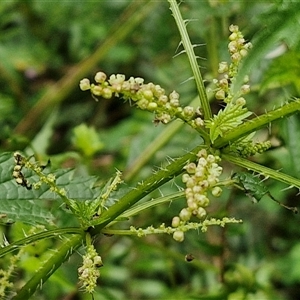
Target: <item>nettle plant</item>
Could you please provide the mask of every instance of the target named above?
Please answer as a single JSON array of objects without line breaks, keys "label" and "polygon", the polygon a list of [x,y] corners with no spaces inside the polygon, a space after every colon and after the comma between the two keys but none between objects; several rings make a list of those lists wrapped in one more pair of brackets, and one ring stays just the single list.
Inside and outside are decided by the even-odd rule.
[{"label": "nettle plant", "polygon": [[[122,172],[118,172],[104,187],[97,187],[95,177],[76,177],[73,170],[65,169],[51,170],[51,163],[41,164],[19,152],[5,153],[0,156],[1,180],[1,221],[7,224],[19,221],[33,225],[23,238],[13,242],[5,240],[0,251],[1,256],[11,254],[7,267],[0,271],[0,296],[4,298],[6,291],[16,299],[28,299],[78,248],[84,246],[85,252],[82,263],[78,270],[79,283],[82,290],[92,294],[97,284],[102,264],[101,253],[97,252],[93,244],[94,238],[101,234],[128,235],[141,237],[151,234],[168,234],[181,243],[189,230],[199,230],[205,232],[212,225],[224,226],[230,223],[240,223],[241,220],[230,217],[220,219],[208,216],[207,209],[212,198],[219,197],[223,189],[234,187],[241,189],[256,202],[266,195],[284,207],[297,213],[297,208],[284,205],[275,199],[266,188],[263,179],[270,178],[283,182],[289,187],[300,188],[300,180],[249,160],[251,156],[262,153],[272,147],[269,141],[254,142],[253,138],[256,131],[276,120],[286,117],[300,110],[300,99],[295,99],[259,116],[255,116],[247,109],[246,94],[251,90],[247,77],[241,85],[238,80],[240,63],[251,49],[251,43],[247,42],[237,26],[231,25],[228,45],[231,61],[219,63],[219,78],[214,80],[214,96],[222,103],[222,107],[216,115],[212,114],[209,101],[195,54],[186,29],[186,23],[182,18],[176,1],[170,0],[170,6],[181,36],[182,53],[187,54],[197,88],[200,103],[198,107],[181,105],[179,95],[175,90],[168,94],[161,86],[153,83],[145,83],[143,78],[127,78],[121,74],[108,76],[103,72],[97,72],[94,84],[87,79],[80,80],[80,88],[84,91],[89,90],[96,100],[117,97],[127,101],[130,105],[154,114],[154,126],[162,126],[178,119],[198,132],[202,139],[201,143],[195,148],[175,159],[170,159],[167,165],[157,170],[149,177],[129,189],[123,186]],[[38,241],[52,239],[59,241],[56,249],[46,252],[43,262],[30,279],[19,290],[13,286],[12,279],[20,257],[28,251],[28,247]],[[174,200],[182,202],[182,208],[168,224],[139,228],[118,229],[118,224],[148,209]],[[138,202],[165,183],[173,180],[177,176],[181,176],[185,188],[173,194],[149,200],[140,204]],[[78,226],[57,228],[53,222],[55,214],[73,216],[77,221]],[[55,212],[36,204],[36,199],[40,201],[53,200],[57,203]],[[223,162],[230,162],[234,167],[225,179],[221,178]],[[236,172],[242,167],[245,172]]]}]

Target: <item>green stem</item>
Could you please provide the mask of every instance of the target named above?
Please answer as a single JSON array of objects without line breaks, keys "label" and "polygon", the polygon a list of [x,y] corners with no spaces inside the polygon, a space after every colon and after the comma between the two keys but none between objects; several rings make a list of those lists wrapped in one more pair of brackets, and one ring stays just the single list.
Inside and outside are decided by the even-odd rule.
[{"label": "green stem", "polygon": [[288,103],[272,111],[266,113],[260,116],[258,116],[233,129],[229,132],[223,137],[217,139],[214,144],[214,148],[221,148],[234,141],[239,139],[244,136],[256,131],[261,128],[278,119],[291,115],[300,110],[300,99],[296,100]]},{"label": "green stem", "polygon": [[60,267],[62,263],[68,259],[74,251],[74,250],[80,246],[83,239],[83,233],[72,236],[68,241],[63,243],[61,247],[52,254],[48,259],[41,267],[42,268],[37,269],[35,273],[32,277],[21,289],[13,299],[16,300],[25,300],[30,298],[38,288],[41,288],[43,283]]},{"label": "green stem", "polygon": [[99,234],[104,227],[108,224],[116,219],[120,215],[131,207],[145,196],[157,188],[175,177],[183,172],[183,167],[190,161],[194,161],[198,152],[206,146],[201,145],[196,147],[190,152],[179,158],[175,160],[163,169],[162,169],[144,181],[137,184],[137,186],[128,193],[119,199],[119,201],[110,207],[108,210],[104,211],[100,218],[99,223],[90,231],[92,235]]},{"label": "green stem", "polygon": [[[124,218],[127,219],[131,217],[140,213],[141,212],[159,205],[163,204],[167,202],[171,202],[184,198],[184,193],[182,190],[171,195],[157,198],[151,200],[132,207],[120,215],[120,218]],[[114,221],[110,223],[110,227],[111,226],[115,224],[119,222],[118,221]]]},{"label": "green stem", "polygon": [[291,187],[295,187],[300,188],[300,180],[298,179],[270,168],[261,165],[243,158],[235,156],[228,154],[222,154],[222,159],[223,159],[252,171],[254,171],[267,177],[270,177],[274,179],[282,182],[289,185]]},{"label": "green stem", "polygon": [[1,257],[11,252],[19,250],[19,248],[24,246],[46,238],[51,238],[67,234],[82,234],[83,231],[82,228],[76,227],[70,227],[66,228],[62,228],[51,230],[40,232],[29,236],[23,239],[21,239],[10,244],[0,249],[0,257]]},{"label": "green stem", "polygon": [[171,10],[181,36],[181,41],[186,52],[189,60],[196,84],[202,109],[203,109],[204,119],[206,120],[211,118],[212,116],[211,110],[203,82],[202,76],[198,65],[197,58],[194,52],[194,48],[190,41],[188,33],[186,29],[186,22],[182,18],[178,5],[176,0],[167,0],[170,4],[170,8]]}]

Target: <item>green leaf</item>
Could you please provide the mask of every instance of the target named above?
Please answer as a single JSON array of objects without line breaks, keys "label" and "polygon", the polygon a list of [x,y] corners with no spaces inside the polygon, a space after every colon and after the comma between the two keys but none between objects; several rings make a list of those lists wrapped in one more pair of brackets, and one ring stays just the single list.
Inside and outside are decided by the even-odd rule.
[{"label": "green leaf", "polygon": [[21,221],[21,222],[33,225],[40,224],[47,225],[51,224],[54,220],[54,216],[49,212],[49,208],[42,207],[38,201],[28,200],[30,201],[22,201],[18,200],[14,201],[6,200],[0,200],[0,209],[2,216],[0,220],[1,223],[11,223],[17,220]]},{"label": "green leaf", "polygon": [[104,145],[103,144],[100,140],[100,139],[94,127],[89,127],[85,124],[82,124],[74,128],[73,133],[73,137],[72,141],[74,146],[80,150],[85,156],[89,157],[93,156],[96,152],[102,149]]},{"label": "green leaf", "polygon": [[266,187],[262,182],[259,177],[249,173],[243,172],[240,172],[233,174],[232,179],[234,179],[238,181],[238,182],[243,188],[247,195],[251,198],[254,203],[256,203],[260,201],[262,197],[268,193],[268,189]]},{"label": "green leaf", "polygon": [[219,136],[222,137],[228,132],[242,124],[244,119],[253,114],[246,109],[239,105],[227,104],[224,110],[220,110],[218,114],[213,116],[215,117],[210,120],[206,121],[206,127],[210,129],[210,138],[213,143]]},{"label": "green leaf", "polygon": [[[48,185],[44,184],[37,190],[28,190],[22,186],[18,186],[12,175],[14,164],[13,153],[3,153],[0,157],[0,202],[3,200],[36,200],[40,199],[57,200],[61,198],[52,191]],[[52,173],[56,176],[56,183],[59,188],[64,188],[67,193],[67,197],[76,200],[92,200],[99,196],[100,190],[94,188],[97,178],[93,176],[77,177],[75,171],[71,169],[61,169],[50,173]],[[24,168],[23,172],[26,179],[31,183],[39,181],[37,175],[34,175],[32,171],[29,171]],[[49,174],[50,170],[47,167],[44,171],[45,174]]]},{"label": "green leaf", "polygon": [[253,47],[243,61],[236,80],[232,86],[232,91],[234,95],[243,83],[245,76],[250,74],[251,70],[258,67],[263,58],[267,55],[268,52],[278,45],[278,43],[283,41],[290,47],[296,46],[300,39],[300,35],[296,33],[295,29],[299,28],[300,12],[300,2],[296,1],[297,2],[290,2],[289,5],[285,6],[286,9],[278,10],[272,12],[268,10],[268,15],[263,19],[264,26],[254,37],[252,41]]},{"label": "green leaf", "polygon": [[300,63],[300,53],[295,51],[290,51],[276,59],[274,59],[271,65],[265,74],[264,79],[262,83],[260,93],[264,93],[268,89],[272,89],[285,86],[291,84],[297,89],[298,93],[300,92],[300,71],[299,67]]}]

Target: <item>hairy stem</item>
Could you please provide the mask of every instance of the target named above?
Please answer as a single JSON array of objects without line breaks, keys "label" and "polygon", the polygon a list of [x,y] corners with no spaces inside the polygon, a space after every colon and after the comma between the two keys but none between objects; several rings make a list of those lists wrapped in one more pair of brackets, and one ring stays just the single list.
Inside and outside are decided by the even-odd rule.
[{"label": "hairy stem", "polygon": [[190,152],[179,158],[174,160],[174,161],[144,181],[137,184],[137,186],[128,193],[118,200],[119,201],[112,206],[101,215],[98,224],[90,231],[92,235],[99,234],[104,227],[108,224],[113,221],[121,214],[127,210],[144,197],[157,188],[175,177],[183,172],[183,168],[187,162],[195,160],[198,152],[206,146],[200,145],[195,148]]},{"label": "hairy stem", "polygon": [[197,62],[197,58],[194,51],[194,48],[190,40],[186,27],[186,22],[182,18],[178,5],[176,0],[167,0],[170,4],[170,8],[171,10],[181,36],[181,41],[186,52],[189,60],[196,84],[202,109],[203,109],[204,119],[210,119],[212,116],[211,110],[203,82],[202,76]]},{"label": "hairy stem", "polygon": [[13,299],[16,300],[26,300],[30,298],[38,288],[41,288],[43,283],[60,267],[62,263],[68,259],[72,254],[76,248],[80,246],[83,239],[83,233],[81,234],[73,235],[72,237],[62,244],[62,246],[53,253],[49,258],[40,268],[36,270],[35,274],[32,277],[21,289]]},{"label": "hairy stem", "polygon": [[215,142],[213,146],[216,148],[221,148],[227,145],[231,142],[235,141],[244,136],[256,131],[261,128],[268,125],[270,123],[281,118],[286,117],[295,113],[300,110],[300,99],[287,103],[276,109],[268,112],[260,116],[258,116],[233,129],[229,132],[224,137],[218,138]]},{"label": "hairy stem", "polygon": [[223,159],[250,170],[254,171],[267,177],[269,177],[287,184],[292,187],[297,187],[299,190],[300,186],[300,180],[291,176],[285,174],[270,168],[261,165],[243,158],[235,156],[228,154],[222,154],[222,159]]}]

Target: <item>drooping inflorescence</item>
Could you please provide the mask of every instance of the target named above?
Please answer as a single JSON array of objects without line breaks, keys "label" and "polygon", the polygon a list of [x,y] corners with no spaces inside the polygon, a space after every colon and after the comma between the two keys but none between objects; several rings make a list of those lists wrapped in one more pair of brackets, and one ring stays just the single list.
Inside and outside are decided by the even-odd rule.
[{"label": "drooping inflorescence", "polygon": [[109,99],[115,96],[120,97],[135,105],[140,109],[149,111],[155,113],[154,123],[159,123],[166,124],[175,118],[179,118],[190,124],[193,128],[199,128],[204,126],[204,122],[202,118],[200,109],[189,106],[182,107],[179,100],[180,97],[176,90],[167,95],[164,89],[159,85],[152,83],[144,83],[144,79],[139,77],[130,77],[127,81],[124,74],[113,74],[107,80],[107,75],[103,72],[98,72],[94,77],[96,84],[90,83],[89,79],[85,78],[80,81],[80,87],[82,91],[90,90],[93,97],[102,97],[105,99]]}]

